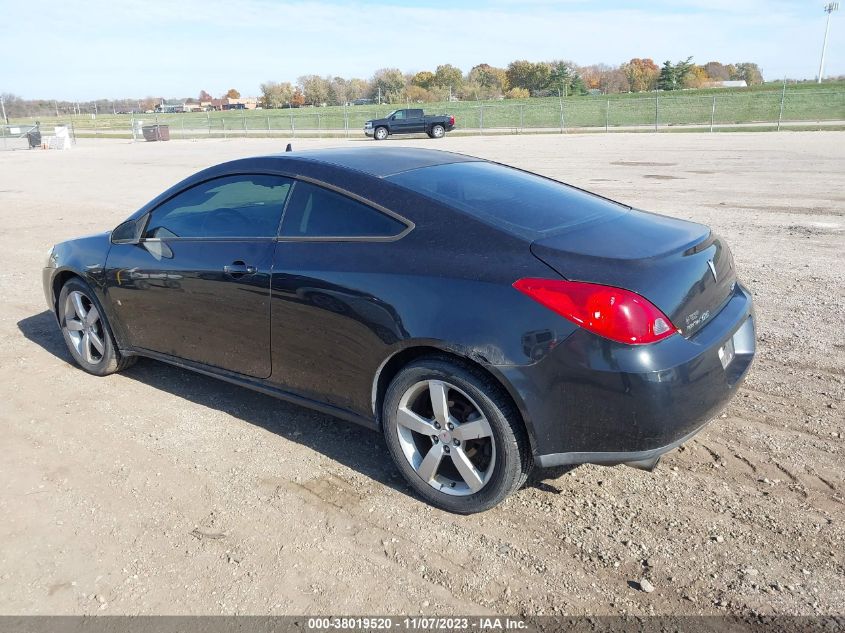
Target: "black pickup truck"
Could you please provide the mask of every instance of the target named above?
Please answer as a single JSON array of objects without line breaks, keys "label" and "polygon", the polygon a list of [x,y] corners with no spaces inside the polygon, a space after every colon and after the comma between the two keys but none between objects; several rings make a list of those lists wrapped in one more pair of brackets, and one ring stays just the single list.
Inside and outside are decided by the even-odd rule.
[{"label": "black pickup truck", "polygon": [[422,109],[399,109],[392,112],[385,118],[366,121],[364,127],[364,132],[367,136],[371,136],[376,140],[384,140],[389,135],[400,134],[425,133],[431,138],[442,138],[447,131],[451,131],[455,126],[455,117],[450,115],[425,115]]}]

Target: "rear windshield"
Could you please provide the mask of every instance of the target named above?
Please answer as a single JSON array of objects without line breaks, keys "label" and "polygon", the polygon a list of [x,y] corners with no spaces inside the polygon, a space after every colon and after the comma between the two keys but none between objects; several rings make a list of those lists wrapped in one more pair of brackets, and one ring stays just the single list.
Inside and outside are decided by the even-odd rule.
[{"label": "rear windshield", "polygon": [[481,220],[531,239],[537,239],[543,235],[595,220],[608,219],[625,213],[629,208],[625,206],[561,183],[497,164],[479,161],[451,163],[421,168],[399,173],[385,178],[391,182],[459,209]]}]

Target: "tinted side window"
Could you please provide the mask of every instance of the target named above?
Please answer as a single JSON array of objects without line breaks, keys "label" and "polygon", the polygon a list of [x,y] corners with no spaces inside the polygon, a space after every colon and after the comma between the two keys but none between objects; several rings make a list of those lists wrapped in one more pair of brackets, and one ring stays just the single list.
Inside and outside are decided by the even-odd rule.
[{"label": "tinted side window", "polygon": [[299,181],[295,187],[283,221],[281,235],[285,237],[389,237],[397,235],[406,229],[405,224],[379,211],[345,196],[321,187]]},{"label": "tinted side window", "polygon": [[174,238],[275,237],[285,200],[292,184],[289,178],[263,175],[240,175],[215,179],[192,187],[159,206],[153,211],[144,234],[144,238]]}]

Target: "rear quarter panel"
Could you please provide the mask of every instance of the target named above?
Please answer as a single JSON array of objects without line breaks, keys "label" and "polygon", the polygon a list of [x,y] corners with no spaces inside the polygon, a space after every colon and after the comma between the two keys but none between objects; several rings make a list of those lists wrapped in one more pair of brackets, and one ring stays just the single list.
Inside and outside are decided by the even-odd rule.
[{"label": "rear quarter panel", "polygon": [[373,382],[381,365],[395,353],[414,346],[428,346],[450,351],[488,366],[535,363],[576,327],[512,288],[513,281],[525,276],[557,276],[550,268],[531,255],[528,244],[426,199],[390,190],[391,186],[383,189],[378,202],[414,221],[416,228],[400,240],[389,242],[279,242],[275,253],[271,306],[273,371],[271,380],[284,389],[371,417]]}]

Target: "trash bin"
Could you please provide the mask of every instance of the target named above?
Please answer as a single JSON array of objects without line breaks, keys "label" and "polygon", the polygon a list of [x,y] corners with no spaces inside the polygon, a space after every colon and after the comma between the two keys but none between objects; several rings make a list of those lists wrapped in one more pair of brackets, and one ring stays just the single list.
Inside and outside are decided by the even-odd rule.
[{"label": "trash bin", "polygon": [[26,135],[29,144],[29,148],[40,148],[42,143],[42,136],[40,131],[36,129],[29,132]]},{"label": "trash bin", "polygon": [[170,141],[169,125],[157,124],[159,125],[148,125],[142,127],[142,132],[146,141]]}]

